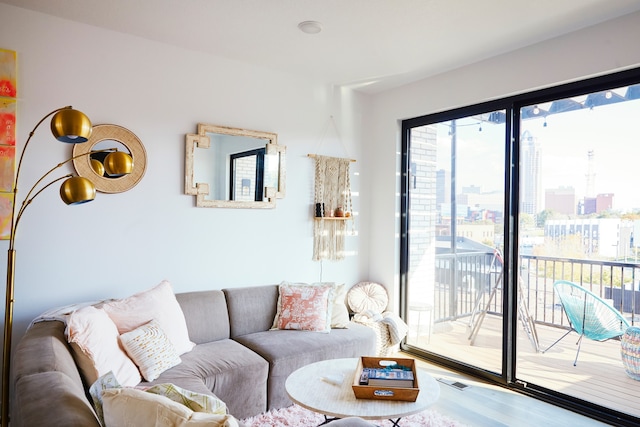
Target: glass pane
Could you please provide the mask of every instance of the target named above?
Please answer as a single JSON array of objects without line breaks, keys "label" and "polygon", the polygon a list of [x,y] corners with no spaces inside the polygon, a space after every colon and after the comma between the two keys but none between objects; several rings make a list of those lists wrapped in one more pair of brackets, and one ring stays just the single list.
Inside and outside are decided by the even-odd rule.
[{"label": "glass pane", "polygon": [[[521,303],[534,324],[541,351],[537,353],[531,345],[519,345],[517,355],[517,375],[519,379],[632,415],[640,416],[640,383],[627,376],[621,354],[621,336],[640,310],[638,247],[640,243],[640,204],[637,173],[640,151],[639,134],[640,102],[637,98],[640,85],[635,85],[521,108],[520,169],[519,263]],[[553,285],[560,280],[575,284],[563,284]],[[582,340],[576,330],[585,331]],[[566,315],[574,315],[572,323]]]},{"label": "glass pane", "polygon": [[408,270],[407,280],[408,322],[410,329],[407,339],[408,344],[500,374],[502,357],[501,294],[500,290],[502,268],[500,253],[503,237],[505,112],[499,111],[480,115],[465,117],[411,129],[409,157],[410,161],[408,229]]}]

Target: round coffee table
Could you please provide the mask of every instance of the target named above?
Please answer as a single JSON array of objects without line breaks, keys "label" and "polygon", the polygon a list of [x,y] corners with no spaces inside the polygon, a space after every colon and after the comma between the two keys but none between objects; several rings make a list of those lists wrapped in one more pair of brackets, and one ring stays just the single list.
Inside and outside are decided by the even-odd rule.
[{"label": "round coffee table", "polygon": [[[358,417],[369,420],[388,419],[396,426],[402,417],[421,412],[437,401],[440,393],[439,385],[435,379],[421,370],[417,370],[420,391],[415,402],[366,399],[356,399],[352,386],[358,363],[357,357],[347,359],[335,359],[318,362],[307,365],[293,372],[287,379],[285,384],[286,392],[292,401],[305,408],[325,415],[325,424],[336,418]],[[330,382],[335,379],[339,380],[337,384]]]}]

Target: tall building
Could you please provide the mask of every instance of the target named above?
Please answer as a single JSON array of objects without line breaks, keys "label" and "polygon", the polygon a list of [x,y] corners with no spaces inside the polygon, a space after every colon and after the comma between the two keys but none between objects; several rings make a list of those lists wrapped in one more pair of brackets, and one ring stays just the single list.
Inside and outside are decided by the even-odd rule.
[{"label": "tall building", "polygon": [[450,193],[451,195],[451,182],[450,175],[449,171],[444,169],[440,169],[436,171],[436,204],[438,205],[451,202]]},{"label": "tall building", "polygon": [[613,203],[614,193],[603,193],[598,195],[595,197],[586,197],[585,196],[581,213],[585,215],[596,213],[599,213],[613,209]]},{"label": "tall building", "polygon": [[550,210],[569,215],[574,215],[576,212],[576,198],[575,189],[572,187],[558,187],[560,188],[548,189],[545,190],[545,208]]},{"label": "tall building", "polygon": [[520,205],[521,212],[535,215],[543,210],[542,202],[541,175],[541,147],[536,138],[532,136],[529,131],[525,131],[521,138],[520,156],[521,160],[520,192],[521,196]]}]

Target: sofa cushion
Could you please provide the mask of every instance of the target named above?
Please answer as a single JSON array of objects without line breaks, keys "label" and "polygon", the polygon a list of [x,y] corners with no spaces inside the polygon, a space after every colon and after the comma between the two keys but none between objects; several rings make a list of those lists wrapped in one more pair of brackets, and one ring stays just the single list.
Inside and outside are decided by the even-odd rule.
[{"label": "sofa cushion", "polygon": [[278,292],[278,285],[260,286],[223,289],[227,302],[230,325],[230,334],[231,338],[257,332],[267,331],[272,327],[277,308]]},{"label": "sofa cushion", "polygon": [[118,331],[116,326],[104,310],[88,306],[73,312],[68,318],[66,330],[67,338],[73,351],[74,358],[84,377],[86,384],[91,385],[101,376],[111,371],[122,386],[136,386],[141,380],[139,370],[120,345]]},{"label": "sofa cushion", "polygon": [[120,334],[133,330],[153,319],[157,320],[160,326],[173,344],[180,355],[191,350],[195,344],[190,341],[184,314],[174,295],[172,287],[168,281],[163,281],[153,288],[133,295],[129,297],[107,303],[103,307],[116,325]]},{"label": "sofa cushion", "polygon": [[127,353],[139,368],[142,375],[147,381],[154,381],[162,372],[182,362],[174,346],[160,327],[156,319],[151,321],[131,331],[124,333],[120,336],[120,340]]},{"label": "sofa cushion", "polygon": [[176,298],[183,311],[190,339],[197,344],[230,338],[229,316],[225,296],[223,292],[219,290],[209,290],[207,291],[200,291],[181,293],[176,294]]},{"label": "sofa cushion", "polygon": [[212,414],[199,412],[195,412],[183,405],[163,396],[131,388],[115,388],[106,390],[103,394],[104,413],[106,427],[156,427],[160,426],[227,427],[237,427],[238,423],[231,415]]},{"label": "sofa cushion", "polygon": [[142,385],[170,383],[194,392],[212,394],[226,403],[230,413],[240,419],[250,417],[266,411],[267,401],[267,378],[269,366],[267,361],[251,350],[230,339],[226,339],[197,345],[192,351],[181,356],[182,363],[165,371],[153,383],[142,383]]},{"label": "sofa cushion", "polygon": [[273,326],[274,329],[285,329],[323,332],[328,333],[331,329],[331,315],[333,307],[334,292],[335,284],[323,284],[313,285],[284,283],[279,286],[279,293],[277,309]]},{"label": "sofa cushion", "polygon": [[313,334],[287,330],[273,330],[240,336],[235,338],[239,343],[259,354],[269,362],[268,397],[268,410],[288,406],[292,403],[286,394],[284,384],[289,374],[301,367],[308,364],[323,360],[335,358],[345,358],[366,356],[374,354],[376,346],[376,335],[370,328],[351,322],[346,329],[333,329],[329,334]]}]

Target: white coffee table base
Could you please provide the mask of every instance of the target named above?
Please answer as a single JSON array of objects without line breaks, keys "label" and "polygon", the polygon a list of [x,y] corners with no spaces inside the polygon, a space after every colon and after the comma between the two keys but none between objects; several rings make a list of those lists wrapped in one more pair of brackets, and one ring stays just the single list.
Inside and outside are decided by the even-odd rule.
[{"label": "white coffee table base", "polygon": [[[287,379],[285,385],[287,393],[292,401],[305,408],[325,415],[325,424],[337,418],[358,417],[369,420],[388,419],[396,426],[401,418],[424,410],[437,401],[440,393],[440,387],[435,379],[421,370],[417,371],[420,390],[417,400],[413,402],[365,399],[356,399],[352,387],[358,359],[337,359],[322,361],[305,366],[292,373]],[[342,379],[337,385],[322,379]]]}]

